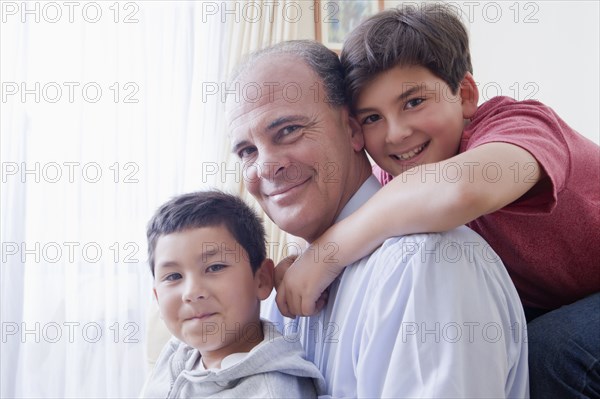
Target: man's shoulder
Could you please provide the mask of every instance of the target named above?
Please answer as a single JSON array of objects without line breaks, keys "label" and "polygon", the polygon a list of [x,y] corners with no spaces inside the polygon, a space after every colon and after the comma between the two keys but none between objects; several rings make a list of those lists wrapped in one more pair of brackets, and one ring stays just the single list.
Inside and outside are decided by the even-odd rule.
[{"label": "man's shoulder", "polygon": [[461,226],[445,232],[433,233],[425,233],[413,234],[389,238],[375,251],[370,255],[369,260],[382,260],[388,257],[395,257],[400,256],[408,258],[419,253],[432,254],[448,252],[452,250],[477,249],[478,251],[489,248],[489,244],[476,232],[465,226]]},{"label": "man's shoulder", "polygon": [[[469,276],[496,275],[494,279],[507,280],[501,260],[485,240],[475,232],[467,227],[462,226],[446,232],[437,233],[415,234],[391,238],[387,240],[375,251],[369,256],[363,259],[360,263],[365,263],[365,270],[370,270],[368,277],[372,284],[389,280],[401,281],[407,278],[414,282],[418,280],[429,281],[451,281]],[[485,273],[478,273],[474,270],[485,270]]]}]

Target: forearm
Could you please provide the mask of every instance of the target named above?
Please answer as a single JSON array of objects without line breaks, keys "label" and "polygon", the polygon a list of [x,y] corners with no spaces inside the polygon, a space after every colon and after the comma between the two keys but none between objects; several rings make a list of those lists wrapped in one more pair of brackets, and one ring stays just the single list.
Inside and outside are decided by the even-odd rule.
[{"label": "forearm", "polygon": [[358,210],[343,220],[335,224],[311,244],[312,250],[324,252],[329,248],[335,248],[335,253],[330,260],[341,268],[369,254],[390,237],[416,233],[445,231],[462,225],[477,217],[478,209],[469,204],[469,200],[459,185],[426,173],[422,165],[404,175],[398,176],[378,192]]},{"label": "forearm", "polygon": [[[481,216],[495,211],[520,198],[540,179],[541,171],[537,162],[528,152],[516,146],[503,143],[489,143],[438,163],[417,166],[396,177],[353,214],[333,226],[311,244],[317,251],[333,245],[337,251],[333,258],[341,268],[369,254],[390,237],[416,233],[439,232],[446,231],[465,224]],[[525,179],[516,179],[515,166],[533,172]],[[491,169],[498,175],[492,177]]]}]

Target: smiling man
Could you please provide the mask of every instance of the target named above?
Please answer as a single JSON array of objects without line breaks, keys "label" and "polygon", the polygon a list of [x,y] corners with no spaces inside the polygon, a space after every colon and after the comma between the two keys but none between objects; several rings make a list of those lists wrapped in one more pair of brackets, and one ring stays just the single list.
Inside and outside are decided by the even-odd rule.
[{"label": "smiling man", "polygon": [[[286,320],[273,306],[268,316],[287,331],[298,330],[308,358],[319,367],[327,383],[327,395],[338,397],[528,397],[527,346],[523,336],[525,320],[517,293],[502,263],[479,235],[464,227],[439,234],[420,234],[389,239],[373,253],[345,269],[329,288],[329,301],[316,316]],[[371,166],[363,149],[364,139],[356,121],[350,116],[343,93],[341,69],[337,55],[316,42],[295,41],[280,44],[251,55],[233,76],[229,90],[240,94],[228,96],[227,107],[232,150],[243,164],[246,187],[270,218],[283,230],[311,242],[333,224],[353,212],[378,191],[380,185],[371,174]],[[325,249],[308,247],[318,256]]]},{"label": "smiling man", "polygon": [[[270,60],[257,61],[256,73],[246,77],[251,81],[234,83],[239,89],[246,88],[240,102],[231,104],[231,137],[233,141],[233,152],[238,155],[246,169],[245,178],[246,188],[258,201],[265,211],[281,229],[311,241],[332,224],[345,204],[371,174],[369,161],[363,151],[363,138],[354,120],[350,119],[346,108],[334,103],[327,107],[324,92],[318,79],[312,70],[299,62],[297,57],[290,54],[283,54],[277,59],[275,68],[269,68]],[[341,98],[327,101],[343,101]]]}]

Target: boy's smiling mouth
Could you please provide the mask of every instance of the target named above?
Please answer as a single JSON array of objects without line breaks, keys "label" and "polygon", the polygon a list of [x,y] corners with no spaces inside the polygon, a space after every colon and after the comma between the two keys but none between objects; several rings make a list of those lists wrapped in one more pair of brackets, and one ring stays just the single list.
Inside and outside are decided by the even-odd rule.
[{"label": "boy's smiling mouth", "polygon": [[408,160],[419,154],[429,145],[430,141],[428,141],[411,150],[404,153],[398,155],[394,154],[393,154],[389,156],[395,160],[402,161],[404,161]]},{"label": "boy's smiling mouth", "polygon": [[216,315],[216,312],[207,312],[205,313],[199,313],[192,316],[184,320],[187,320],[185,321],[198,320],[203,320],[213,316]]}]

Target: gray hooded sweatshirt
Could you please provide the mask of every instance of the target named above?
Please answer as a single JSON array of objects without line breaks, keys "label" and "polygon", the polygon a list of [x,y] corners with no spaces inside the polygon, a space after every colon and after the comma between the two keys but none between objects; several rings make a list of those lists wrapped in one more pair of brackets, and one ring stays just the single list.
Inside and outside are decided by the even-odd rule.
[{"label": "gray hooded sweatshirt", "polygon": [[324,392],[325,382],[318,368],[304,358],[304,352],[296,336],[282,336],[272,324],[263,320],[264,340],[250,351],[242,361],[222,370],[205,370],[199,366],[201,356],[199,351],[174,338],[170,340],[162,351],[142,395],[145,398],[316,398],[319,392]]}]

